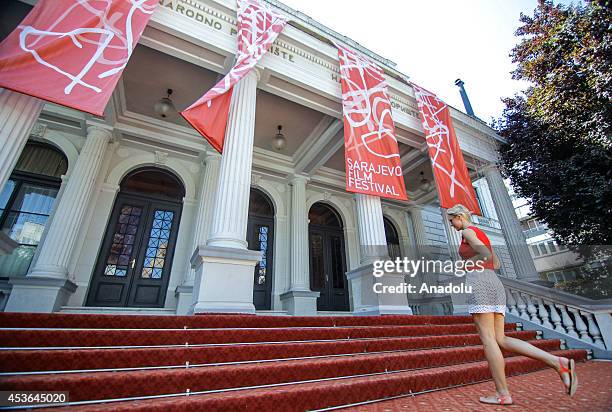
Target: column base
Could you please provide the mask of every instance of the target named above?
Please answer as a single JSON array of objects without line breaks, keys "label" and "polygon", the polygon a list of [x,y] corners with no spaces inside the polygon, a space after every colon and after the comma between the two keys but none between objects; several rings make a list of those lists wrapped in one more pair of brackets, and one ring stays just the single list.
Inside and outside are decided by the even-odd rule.
[{"label": "column base", "polygon": [[281,302],[284,310],[286,310],[288,314],[299,316],[316,316],[317,312],[317,299],[320,295],[320,292],[306,291],[289,291],[280,295]]},{"label": "column base", "polygon": [[64,279],[68,278],[68,272],[66,268],[60,266],[54,265],[35,265],[31,272],[29,273],[27,277],[47,278]]},{"label": "column base", "polygon": [[76,291],[77,285],[68,279],[63,279],[33,276],[26,276],[24,277],[13,277],[9,279],[12,289],[5,308],[5,312],[30,312],[49,313],[59,311],[61,307],[66,305],[71,294]]},{"label": "column base", "polygon": [[412,311],[408,303],[407,292],[393,293],[376,293],[375,290],[375,284],[380,284],[376,289],[381,290],[383,286],[394,288],[402,288],[405,282],[403,273],[385,273],[382,277],[378,277],[373,276],[373,264],[367,264],[346,273],[351,293],[353,305],[353,315],[359,315],[412,314]]},{"label": "column base", "polygon": [[188,313],[255,313],[255,308],[253,302],[253,287],[254,267],[261,258],[261,252],[249,250],[224,247],[200,246],[195,250],[191,260],[192,267],[196,270],[195,283],[193,289],[193,303]]},{"label": "column base", "polygon": [[176,315],[185,315],[189,314],[191,306],[193,305],[193,285],[178,285],[175,290],[175,297],[177,298],[177,302]]}]

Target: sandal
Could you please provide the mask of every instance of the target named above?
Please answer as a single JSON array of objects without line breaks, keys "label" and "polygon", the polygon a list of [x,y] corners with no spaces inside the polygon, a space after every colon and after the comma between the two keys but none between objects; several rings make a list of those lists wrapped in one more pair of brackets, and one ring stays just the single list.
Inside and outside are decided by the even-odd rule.
[{"label": "sandal", "polygon": [[497,395],[497,394],[493,396],[484,397],[480,397],[479,400],[480,402],[485,404],[500,405],[511,405],[514,403],[510,394],[506,395]]},{"label": "sandal", "polygon": [[[572,359],[568,359],[568,366],[570,367],[565,367],[561,361],[561,360],[565,358],[558,357],[559,365],[559,370],[558,372],[566,389],[567,393],[570,397],[574,395],[577,389],[578,383],[575,367],[575,361]],[[568,372],[569,376],[569,386],[565,384],[565,382],[563,379],[563,374]]]}]

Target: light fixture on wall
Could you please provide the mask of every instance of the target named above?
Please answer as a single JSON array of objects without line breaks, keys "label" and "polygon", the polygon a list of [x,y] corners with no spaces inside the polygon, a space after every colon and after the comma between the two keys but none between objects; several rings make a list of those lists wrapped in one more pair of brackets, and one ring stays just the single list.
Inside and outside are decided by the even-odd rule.
[{"label": "light fixture on wall", "polygon": [[283,126],[279,125],[277,127],[278,131],[276,135],[274,136],[273,141],[273,148],[279,151],[285,148],[286,144],[286,139],[282,132],[282,127]]},{"label": "light fixture on wall", "polygon": [[173,89],[167,89],[167,96],[160,99],[155,103],[154,108],[155,113],[159,115],[160,117],[165,118],[168,116],[169,112],[176,110],[172,101],[170,97],[173,92]]}]

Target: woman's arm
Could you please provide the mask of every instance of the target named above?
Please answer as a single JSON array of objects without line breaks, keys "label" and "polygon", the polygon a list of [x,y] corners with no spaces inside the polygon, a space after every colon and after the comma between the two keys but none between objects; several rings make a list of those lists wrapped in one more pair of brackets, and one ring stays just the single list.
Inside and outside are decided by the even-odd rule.
[{"label": "woman's arm", "polygon": [[471,229],[464,229],[461,234],[476,253],[472,258],[466,259],[474,262],[483,261],[488,261],[492,258],[490,250],[487,247],[477,236],[475,232]]}]

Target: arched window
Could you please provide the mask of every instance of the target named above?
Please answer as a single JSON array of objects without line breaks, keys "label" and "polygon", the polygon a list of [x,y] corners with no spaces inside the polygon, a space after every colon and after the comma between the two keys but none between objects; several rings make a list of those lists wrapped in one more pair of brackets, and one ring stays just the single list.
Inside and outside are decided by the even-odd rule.
[{"label": "arched window", "polygon": [[308,216],[310,224],[329,226],[333,227],[342,228],[342,222],[336,211],[332,208],[322,203],[316,203],[312,205],[309,211],[309,215]]},{"label": "arched window", "polygon": [[185,190],[183,185],[178,178],[171,174],[159,169],[151,168],[143,168],[133,172],[124,178],[120,184],[121,192],[142,195],[162,199],[176,201],[181,201],[185,195]]},{"label": "arched window", "polygon": [[388,253],[391,259],[394,260],[398,257],[401,257],[399,237],[397,232],[392,222],[388,218],[384,217],[384,226],[386,239],[387,243]]},{"label": "arched window", "polygon": [[51,212],[61,184],[61,176],[66,173],[68,166],[67,158],[58,150],[51,145],[35,142],[29,142],[25,147],[7,183],[0,194],[0,229],[19,245],[11,255],[0,257],[0,276],[17,276],[26,274]]},{"label": "arched window", "polygon": [[248,249],[261,251],[262,255],[260,260],[255,267],[254,277],[253,300],[256,310],[271,310],[272,294],[273,262],[274,226],[274,208],[272,203],[268,196],[258,189],[251,188],[250,192],[248,221],[247,228],[247,237]]},{"label": "arched window", "polygon": [[257,189],[250,189],[249,210],[249,215],[253,215],[269,217],[274,217],[274,209],[272,204],[268,197],[259,190]]}]

